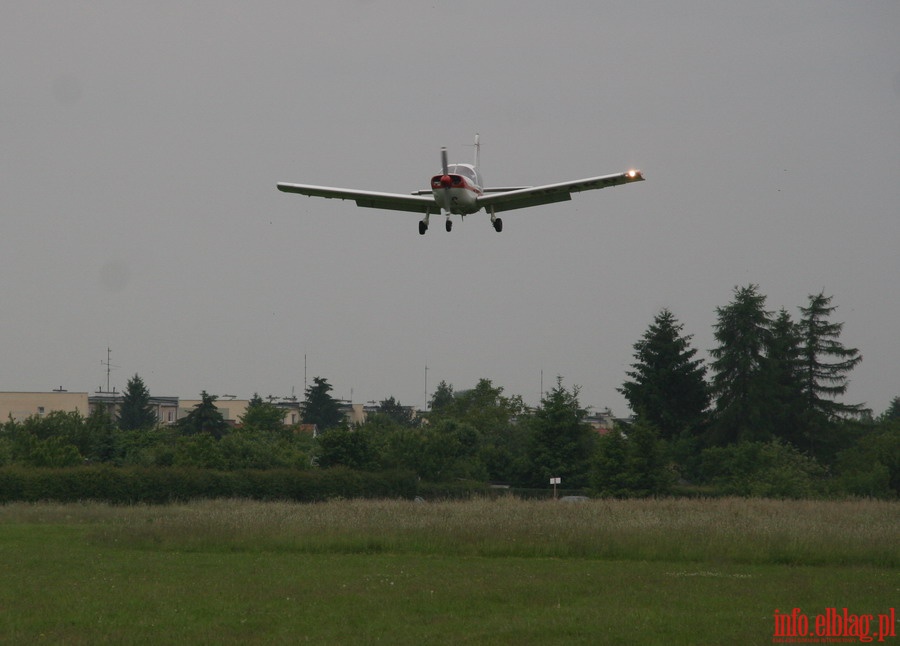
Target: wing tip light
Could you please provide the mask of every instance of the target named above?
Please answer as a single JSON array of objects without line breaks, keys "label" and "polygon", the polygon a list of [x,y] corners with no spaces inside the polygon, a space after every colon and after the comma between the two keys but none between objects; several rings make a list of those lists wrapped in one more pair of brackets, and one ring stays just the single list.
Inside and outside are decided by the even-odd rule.
[{"label": "wing tip light", "polygon": [[632,181],[636,181],[643,180],[644,178],[641,171],[636,169],[631,169],[626,172],[628,179]]}]

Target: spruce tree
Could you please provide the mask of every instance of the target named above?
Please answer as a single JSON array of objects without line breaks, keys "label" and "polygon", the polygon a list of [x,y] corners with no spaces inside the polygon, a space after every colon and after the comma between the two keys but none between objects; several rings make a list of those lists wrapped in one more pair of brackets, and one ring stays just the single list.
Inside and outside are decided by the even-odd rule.
[{"label": "spruce tree", "polygon": [[344,422],[344,415],[340,408],[338,401],[330,395],[332,387],[325,378],[315,377],[312,384],[306,388],[303,406],[302,422],[306,424],[316,424],[320,432],[331,428],[341,426]]},{"label": "spruce tree", "polygon": [[863,360],[857,348],[845,348],[838,339],[844,323],[832,323],[827,320],[837,307],[830,305],[833,296],[826,297],[823,292],[809,296],[809,306],[801,308],[802,362],[803,391],[807,413],[830,423],[851,416],[858,416],[867,412],[863,404],[845,404],[834,399],[846,393],[849,384],[848,373]]},{"label": "spruce tree", "polygon": [[881,416],[882,421],[889,421],[900,420],[900,396],[895,396],[892,400],[889,406]]},{"label": "spruce tree", "polygon": [[767,352],[771,392],[769,411],[773,433],[797,447],[802,445],[806,420],[804,399],[802,390],[803,384],[801,357],[801,339],[799,327],[791,318],[789,313],[782,308],[773,322],[771,328],[771,336]]},{"label": "spruce tree", "polygon": [[598,440],[598,446],[591,476],[591,486],[595,493],[603,497],[644,497],[668,494],[674,479],[673,473],[669,470],[656,429],[640,420],[624,428],[615,428]]},{"label": "spruce tree", "polygon": [[429,407],[432,413],[439,414],[446,411],[453,404],[454,398],[454,393],[453,386],[442,380],[438,385],[429,403]]},{"label": "spruce tree", "polygon": [[684,431],[695,432],[702,426],[710,398],[702,360],[694,358],[697,350],[690,346],[691,335],[682,335],[683,327],[668,309],[663,309],[656,317],[641,339],[634,344],[636,362],[632,366],[633,370],[626,373],[631,379],[617,390],[624,395],[638,420],[648,423],[657,428],[662,439],[674,439]]},{"label": "spruce tree", "polygon": [[753,284],[743,288],[735,287],[733,300],[728,306],[716,308],[718,320],[714,327],[714,336],[720,345],[710,351],[712,358],[712,391],[715,398],[715,417],[711,436],[714,443],[727,444],[740,441],[769,440],[772,435],[768,407],[771,397],[771,386],[767,351],[771,346],[771,313],[765,310],[765,296],[759,293],[757,285]]},{"label": "spruce tree", "polygon": [[392,396],[387,399],[383,400],[379,403],[377,413],[383,415],[389,420],[395,424],[402,427],[412,427],[417,425],[417,421],[410,407],[404,406]]},{"label": "spruce tree", "polygon": [[177,426],[184,435],[195,435],[203,433],[207,433],[216,439],[220,439],[229,431],[229,426],[215,404],[217,397],[202,391],[201,396],[201,402],[194,406],[193,410],[185,417],[178,421]]},{"label": "spruce tree", "polygon": [[590,461],[594,448],[595,434],[585,420],[586,412],[579,404],[577,386],[570,393],[562,385],[562,380],[558,377],[556,387],[545,395],[530,421],[532,433],[528,455],[531,466],[531,481],[533,486],[548,487],[550,477],[561,477],[563,488],[579,488],[589,485]]},{"label": "spruce tree", "polygon": [[136,374],[127,382],[118,416],[118,425],[121,430],[132,430],[149,428],[155,426],[158,422],[157,416],[150,404],[150,394],[140,376]]}]

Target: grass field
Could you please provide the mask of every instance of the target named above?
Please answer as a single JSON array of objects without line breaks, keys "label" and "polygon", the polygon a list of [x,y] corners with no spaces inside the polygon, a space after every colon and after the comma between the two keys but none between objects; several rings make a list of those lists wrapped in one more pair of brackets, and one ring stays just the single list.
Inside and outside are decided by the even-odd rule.
[{"label": "grass field", "polygon": [[186,505],[118,507],[89,503],[79,505],[15,504],[0,507],[0,643],[241,644],[245,643],[410,644],[772,644],[774,611],[799,608],[811,618],[831,607],[869,614],[887,613],[900,600],[900,503],[871,501],[672,500],[569,503],[508,499],[465,502],[339,501],[310,505],[240,501],[200,501]]}]

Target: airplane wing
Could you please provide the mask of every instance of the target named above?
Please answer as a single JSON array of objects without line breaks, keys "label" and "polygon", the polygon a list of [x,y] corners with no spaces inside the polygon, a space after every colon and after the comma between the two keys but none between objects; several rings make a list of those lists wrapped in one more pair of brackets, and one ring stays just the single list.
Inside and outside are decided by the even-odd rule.
[{"label": "airplane wing", "polygon": [[353,200],[360,207],[439,214],[440,210],[432,194],[422,195],[386,193],[302,184],[278,183],[277,188],[284,192],[320,197]]},{"label": "airplane wing", "polygon": [[641,171],[632,170],[627,172],[539,186],[510,190],[502,192],[488,192],[492,189],[485,189],[485,194],[477,198],[477,204],[485,208],[489,211],[499,212],[550,203],[570,200],[573,192],[599,189],[644,180]]}]

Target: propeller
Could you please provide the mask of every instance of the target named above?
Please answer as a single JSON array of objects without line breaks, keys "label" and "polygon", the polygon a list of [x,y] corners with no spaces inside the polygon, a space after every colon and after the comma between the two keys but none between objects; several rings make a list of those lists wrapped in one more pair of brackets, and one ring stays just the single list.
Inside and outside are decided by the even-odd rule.
[{"label": "propeller", "polygon": [[448,167],[448,161],[447,151],[446,147],[442,147],[441,152],[442,170],[441,185],[446,189],[450,187],[452,181],[449,176]]},{"label": "propeller", "polygon": [[447,231],[450,231],[452,225],[450,221],[450,201],[451,203],[449,192],[452,185],[452,179],[449,175],[447,150],[446,147],[442,147],[441,151],[442,173],[440,183],[444,190],[444,208],[447,212]]}]

